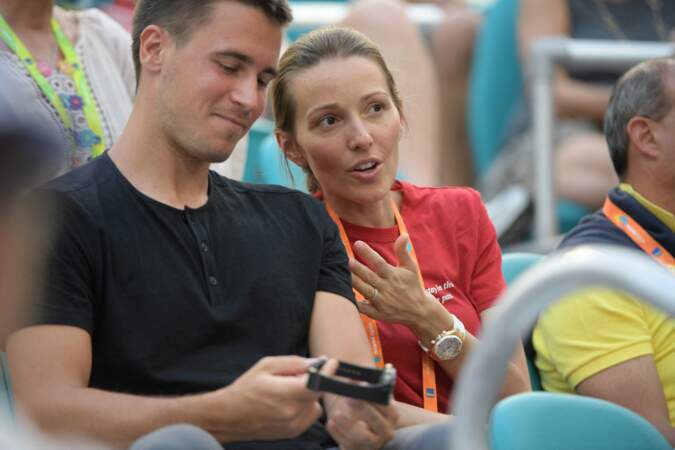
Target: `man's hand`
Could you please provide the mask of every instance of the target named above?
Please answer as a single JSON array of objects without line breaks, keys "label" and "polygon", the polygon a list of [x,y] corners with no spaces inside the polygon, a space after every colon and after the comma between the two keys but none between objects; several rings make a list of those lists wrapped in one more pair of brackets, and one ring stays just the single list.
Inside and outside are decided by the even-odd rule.
[{"label": "man's hand", "polygon": [[392,404],[386,406],[343,397],[336,397],[328,413],[329,419],[327,423],[327,430],[339,445],[341,450],[373,450],[381,448],[392,439],[398,418],[398,414]]},{"label": "man's hand", "polygon": [[207,394],[209,405],[206,423],[208,431],[221,441],[260,440],[270,440],[292,438],[297,436],[310,427],[321,415],[322,409],[318,402],[320,395],[307,389],[307,368],[315,360],[292,356],[268,357],[262,359],[229,386],[215,392]]}]

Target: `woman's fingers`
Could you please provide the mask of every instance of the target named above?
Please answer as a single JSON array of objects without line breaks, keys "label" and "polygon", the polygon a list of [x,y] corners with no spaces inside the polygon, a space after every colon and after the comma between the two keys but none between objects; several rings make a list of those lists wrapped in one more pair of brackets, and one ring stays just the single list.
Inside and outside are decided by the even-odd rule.
[{"label": "woman's fingers", "polygon": [[366,282],[360,277],[356,274],[352,272],[352,286],[359,292],[363,295],[365,299],[377,306],[377,304],[380,300],[381,294],[374,286]]},{"label": "woman's fingers", "polygon": [[[352,258],[349,262],[349,267],[353,275],[357,276],[364,282],[374,288],[377,288],[382,285],[382,280],[380,276],[365,265],[356,259]],[[368,290],[362,291],[358,288],[357,288],[366,297],[372,293]]]},{"label": "woman's fingers", "polygon": [[390,274],[394,267],[387,263],[381,255],[375,251],[367,244],[361,241],[356,241],[353,246],[355,254],[373,271],[380,277],[387,278]]}]

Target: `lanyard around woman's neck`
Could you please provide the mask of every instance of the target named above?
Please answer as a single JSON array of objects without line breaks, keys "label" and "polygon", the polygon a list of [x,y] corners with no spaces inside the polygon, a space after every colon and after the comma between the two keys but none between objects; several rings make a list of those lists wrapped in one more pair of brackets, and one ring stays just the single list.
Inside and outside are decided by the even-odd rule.
[{"label": "lanyard around woman's neck", "polygon": [[636,221],[628,214],[621,209],[608,197],[607,197],[603,206],[603,213],[612,223],[620,229],[637,245],[646,253],[671,270],[675,272],[675,258],[660,244]]},{"label": "lanyard around woman's neck", "polygon": [[[88,126],[94,134],[98,137],[97,141],[91,148],[92,158],[101,155],[105,149],[104,136],[101,117],[94,100],[93,94],[74,47],[65,35],[57,20],[52,18],[51,22],[53,35],[60,50],[63,54],[74,82],[78,94],[82,100],[82,109]],[[64,102],[38,68],[37,62],[3,17],[0,14],[0,38],[19,59],[43,94],[56,111],[64,126],[68,130],[74,130],[75,128]],[[74,142],[72,147],[76,147]]]},{"label": "lanyard around woman's neck", "polygon": [[[437,400],[437,394],[434,361],[426,354],[422,354],[422,361],[423,390],[422,394],[424,409],[436,412],[438,411]],[[364,314],[360,314],[361,319],[367,334],[374,362],[380,368],[384,366],[384,362],[381,343],[376,321]],[[346,250],[350,258],[354,259],[354,252],[343,224],[341,220],[329,203],[324,201],[328,213],[338,227],[341,239]],[[396,223],[399,229],[400,234],[409,234],[402,217],[393,199],[391,199],[391,207],[394,212]],[[409,238],[409,244],[408,251],[418,267],[418,276],[421,287],[424,289],[424,283],[414,248]],[[363,295],[354,288],[354,293],[358,302],[367,301]]]}]

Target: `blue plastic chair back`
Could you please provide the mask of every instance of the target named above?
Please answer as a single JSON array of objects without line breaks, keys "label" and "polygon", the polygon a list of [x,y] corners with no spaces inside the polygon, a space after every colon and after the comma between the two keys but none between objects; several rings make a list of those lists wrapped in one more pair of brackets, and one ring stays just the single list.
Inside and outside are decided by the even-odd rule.
[{"label": "blue plastic chair back", "polygon": [[507,253],[503,255],[502,262],[502,272],[506,282],[508,284],[512,283],[515,279],[532,266],[537,263],[543,260],[544,255],[532,253]]},{"label": "blue plastic chair back", "polygon": [[292,175],[290,175],[285,163],[283,154],[277,144],[273,134],[267,134],[261,138],[259,144],[256,145],[250,140],[248,151],[243,180],[247,182],[266,184],[276,184],[300,190],[307,191],[306,184],[306,175],[300,167],[289,161],[288,166]]},{"label": "blue plastic chair back", "polygon": [[[544,255],[529,253],[511,253],[503,255],[502,261],[502,272],[506,282],[510,284],[519,276],[532,266],[543,259]],[[532,390],[539,391],[543,389],[542,387],[539,373],[532,359],[528,357],[527,360],[528,371]]]},{"label": "blue plastic chair back", "polygon": [[478,177],[482,176],[490,166],[502,145],[508,123],[508,119],[523,91],[523,82],[517,47],[517,20],[519,9],[519,0],[498,0],[486,13],[476,40],[469,83],[468,106],[468,131],[471,144],[474,166]]},{"label": "blue plastic chair back", "polygon": [[[517,30],[520,0],[498,0],[492,7],[488,9],[476,41],[469,84],[468,105],[468,132],[471,144],[473,160],[477,177],[484,176],[499,152],[505,141],[510,116],[514,111],[523,93],[523,76],[519,59]],[[586,208],[570,201],[560,201],[557,206],[560,230],[565,233],[575,226],[581,217],[592,212]]]},{"label": "blue plastic chair back", "polygon": [[5,420],[9,420],[13,421],[14,415],[14,401],[12,391],[11,382],[6,355],[4,352],[0,354],[0,417]]},{"label": "blue plastic chair back", "polygon": [[490,422],[490,450],[577,450],[582,449],[605,450],[673,450],[658,430],[641,416],[616,404],[594,398],[575,395],[537,392],[511,396],[499,402],[492,411]]}]

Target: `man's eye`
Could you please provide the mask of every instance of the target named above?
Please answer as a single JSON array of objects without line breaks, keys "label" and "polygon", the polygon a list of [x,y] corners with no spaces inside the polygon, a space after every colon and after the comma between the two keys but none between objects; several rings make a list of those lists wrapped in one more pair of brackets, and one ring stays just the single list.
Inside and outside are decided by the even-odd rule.
[{"label": "man's eye", "polygon": [[238,69],[238,67],[228,65],[220,63],[219,65],[224,72],[229,73],[236,73]]},{"label": "man's eye", "polygon": [[263,77],[259,77],[258,79],[258,83],[261,87],[265,88],[270,84],[273,79],[274,78]]}]

